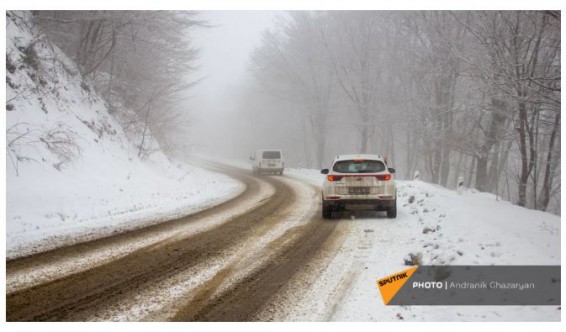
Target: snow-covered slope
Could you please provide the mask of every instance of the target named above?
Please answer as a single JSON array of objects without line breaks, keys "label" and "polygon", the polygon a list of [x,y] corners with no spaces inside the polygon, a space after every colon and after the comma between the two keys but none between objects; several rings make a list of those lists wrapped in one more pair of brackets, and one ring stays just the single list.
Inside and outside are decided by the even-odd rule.
[{"label": "snow-covered slope", "polygon": [[13,257],[71,242],[83,240],[181,215],[211,205],[235,195],[242,189],[240,184],[227,177],[176,162],[174,166],[161,152],[153,153],[148,160],[141,161],[137,156],[137,149],[127,138],[121,126],[109,112],[106,102],[81,76],[75,64],[33,27],[28,12],[7,12],[7,137],[7,257]]},{"label": "snow-covered slope", "polygon": [[[327,264],[317,280],[303,296],[300,307],[280,319],[287,320],[383,321],[544,321],[555,321],[560,319],[560,309],[555,306],[453,306],[447,307],[431,306],[384,306],[375,280],[407,269],[406,261],[411,261],[410,255],[420,258],[420,264],[428,265],[560,265],[560,217],[549,213],[527,209],[497,199],[495,195],[468,190],[461,195],[442,187],[419,181],[397,181],[398,191],[398,215],[396,219],[387,219],[384,214],[360,213],[344,216],[352,221],[343,220],[341,225],[346,231],[346,237],[339,253]],[[287,169],[288,175],[320,185],[325,177],[317,171],[305,169]]]}]

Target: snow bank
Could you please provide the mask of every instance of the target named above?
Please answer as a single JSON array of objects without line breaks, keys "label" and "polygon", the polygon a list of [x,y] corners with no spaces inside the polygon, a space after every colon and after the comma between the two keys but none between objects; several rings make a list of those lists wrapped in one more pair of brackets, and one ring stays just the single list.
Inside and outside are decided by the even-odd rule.
[{"label": "snow bank", "polygon": [[[411,233],[421,242],[433,242],[437,247],[443,246],[442,254],[437,253],[423,256],[423,264],[518,264],[533,265],[560,264],[560,217],[552,214],[520,207],[499,199],[493,194],[478,192],[474,190],[467,190],[461,195],[440,186],[418,181],[397,181],[398,195],[398,208],[400,215],[396,220],[412,228]],[[319,185],[323,184],[324,176],[318,170],[306,169],[287,169],[285,174]],[[428,252],[435,249],[424,249],[417,245],[413,250]],[[477,253],[473,255],[464,255],[465,252]]]},{"label": "snow bank", "polygon": [[[347,231],[344,243],[336,255],[306,293],[293,313],[280,318],[288,320],[384,321],[560,321],[560,309],[555,306],[384,306],[376,284],[376,280],[408,268],[407,263],[412,257],[419,257],[421,265],[560,265],[560,217],[552,214],[524,208],[499,200],[493,195],[469,190],[460,195],[449,189],[419,181],[397,181],[398,191],[398,218],[389,220],[384,214],[362,212],[344,216],[340,226]],[[286,174],[321,185],[324,178],[317,170],[289,169]],[[332,305],[321,305],[321,298]]]},{"label": "snow bank", "polygon": [[137,148],[129,142],[123,129],[110,113],[107,104],[88,82],[83,81],[76,65],[33,27],[28,12],[8,12],[7,23],[7,189],[7,257],[15,257],[60,245],[93,238],[180,216],[218,203],[236,195],[242,190],[242,185],[230,178],[175,161],[175,165],[161,152],[153,153],[148,160],[141,161],[137,156]]}]

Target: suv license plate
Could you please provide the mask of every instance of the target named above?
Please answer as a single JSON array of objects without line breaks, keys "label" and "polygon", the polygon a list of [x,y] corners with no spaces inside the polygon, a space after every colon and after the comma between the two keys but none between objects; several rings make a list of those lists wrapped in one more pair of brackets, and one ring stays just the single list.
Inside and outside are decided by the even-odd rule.
[{"label": "suv license plate", "polygon": [[361,195],[369,195],[370,193],[370,188],[368,187],[349,187],[348,189],[348,193],[356,195],[356,194]]}]

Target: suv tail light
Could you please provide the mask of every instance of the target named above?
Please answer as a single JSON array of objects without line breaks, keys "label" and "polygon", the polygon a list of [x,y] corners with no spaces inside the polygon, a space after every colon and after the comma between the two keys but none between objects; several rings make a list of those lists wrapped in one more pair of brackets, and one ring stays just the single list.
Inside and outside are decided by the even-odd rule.
[{"label": "suv tail light", "polygon": [[387,181],[391,179],[391,174],[384,174],[382,175],[378,175],[376,176],[378,180],[385,181]]},{"label": "suv tail light", "polygon": [[327,177],[328,181],[339,181],[341,180],[343,176],[333,175],[328,175]]}]

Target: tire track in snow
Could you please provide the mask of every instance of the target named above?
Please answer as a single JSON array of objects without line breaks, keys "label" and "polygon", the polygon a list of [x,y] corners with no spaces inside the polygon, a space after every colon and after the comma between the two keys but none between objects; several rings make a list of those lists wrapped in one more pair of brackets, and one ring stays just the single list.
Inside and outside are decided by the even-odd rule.
[{"label": "tire track in snow", "polygon": [[[228,167],[218,167],[228,173],[242,178],[248,184],[248,188],[239,198],[199,214],[185,218],[162,227],[176,229],[171,236],[90,268],[9,293],[7,297],[7,317],[8,321],[31,320],[94,320],[163,319],[169,312],[176,312],[175,319],[184,318],[178,314],[185,311],[169,307],[165,315],[158,310],[168,306],[165,299],[171,296],[171,288],[167,288],[167,282],[179,291],[178,276],[187,271],[200,271],[201,267],[209,271],[209,278],[198,273],[192,277],[197,280],[191,285],[202,300],[195,316],[183,316],[195,320],[246,320],[262,307],[269,298],[286,284],[299,269],[311,259],[320,247],[333,233],[334,225],[324,225],[320,218],[311,218],[314,211],[311,200],[306,205],[298,200],[309,200],[298,193],[297,188],[306,186],[295,181],[282,178],[264,178],[260,180],[249,177],[247,172]],[[220,211],[229,216],[226,220],[204,229],[179,231],[180,224],[200,224],[203,218],[219,219]],[[106,244],[115,246],[118,236],[87,244],[82,250],[96,252]],[[239,252],[240,257],[231,263],[218,258],[234,252],[241,247],[251,255]],[[256,205],[237,215],[232,214],[244,200],[243,196]],[[154,314],[146,315],[143,306],[136,308],[136,301],[153,305]],[[42,263],[56,258],[57,253],[53,252],[35,257]],[[153,287],[153,291],[161,289],[158,298],[138,296]],[[275,188],[275,194],[260,199],[259,193],[265,194],[265,183]],[[73,248],[63,248],[64,257],[71,259],[77,246]],[[309,185],[313,199],[317,203],[318,191]],[[227,306],[241,308],[236,311],[226,311]],[[263,239],[260,245],[253,244],[258,239]],[[123,234],[121,239],[131,239],[128,235]],[[33,257],[27,257],[27,264],[33,261]],[[187,287],[179,293],[186,295]],[[250,292],[250,286],[259,292]],[[123,302],[122,307],[114,305]],[[120,316],[120,310],[127,316]],[[84,254],[80,251],[74,255]]]}]

